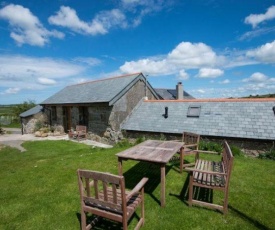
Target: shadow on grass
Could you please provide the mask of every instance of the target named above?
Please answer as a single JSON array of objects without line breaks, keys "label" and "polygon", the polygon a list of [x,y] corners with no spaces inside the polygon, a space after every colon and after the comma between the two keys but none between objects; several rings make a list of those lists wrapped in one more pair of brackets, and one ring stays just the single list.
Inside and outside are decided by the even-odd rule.
[{"label": "shadow on grass", "polygon": [[[160,171],[160,167],[158,164],[154,164],[145,162],[139,162],[133,167],[132,167],[127,171],[123,173],[124,178],[125,176],[125,181],[127,189],[132,189],[143,177],[147,177],[149,179],[145,186],[144,190],[146,194],[149,194],[152,198],[154,200],[160,205],[160,189],[158,193],[157,197],[153,194],[154,190],[160,185],[160,178],[161,176]],[[165,170],[166,175],[167,175],[171,168],[171,166],[166,166],[166,172]]]},{"label": "shadow on grass", "polygon": [[177,198],[181,201],[187,205],[188,205],[188,193],[189,181],[189,177],[188,175],[179,194],[177,194],[169,193],[170,196],[173,196]]},{"label": "shadow on grass", "polygon": [[[114,230],[121,230],[122,228],[122,224],[118,222],[115,222],[111,220],[107,219],[95,215],[91,215],[89,214],[85,217],[87,217],[87,224],[91,224],[92,225],[92,229],[101,230],[109,229]],[[81,215],[80,213],[76,213],[77,218],[79,222],[79,229],[83,229],[81,227]]]},{"label": "shadow on grass", "polygon": [[[171,167],[175,172],[180,173],[180,161],[179,156],[176,156],[172,158],[169,163],[170,163]],[[188,160],[184,159],[184,164],[191,164],[192,162]]]},{"label": "shadow on grass", "polygon": [[241,218],[246,221],[250,223],[256,227],[257,228],[263,230],[271,230],[271,228],[269,228],[262,224],[258,221],[248,216],[244,213],[236,209],[230,205],[228,206],[230,210],[231,210]]},{"label": "shadow on grass", "polygon": [[[92,229],[100,230],[104,230],[108,229],[113,230],[119,230],[123,229],[122,223],[110,220],[111,219],[108,219],[91,214],[87,214],[86,216],[87,220],[87,224],[91,224],[92,225]],[[79,224],[79,229],[83,229],[81,227],[81,215],[78,211],[76,214]],[[129,225],[133,219],[136,218],[138,221],[140,217],[139,217],[135,212],[129,220],[128,223]]]},{"label": "shadow on grass", "polygon": [[[213,190],[211,189],[194,186],[193,191],[193,198],[197,200],[209,203],[213,203]],[[188,193],[189,189],[189,175],[188,175],[183,186],[181,191],[180,194],[168,194],[177,198],[187,205],[188,205],[188,201],[189,195]]]}]

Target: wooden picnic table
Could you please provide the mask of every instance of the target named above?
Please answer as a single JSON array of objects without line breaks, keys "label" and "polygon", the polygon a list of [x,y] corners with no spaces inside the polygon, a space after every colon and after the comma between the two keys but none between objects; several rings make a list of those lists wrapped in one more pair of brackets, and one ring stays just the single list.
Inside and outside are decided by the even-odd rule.
[{"label": "wooden picnic table", "polygon": [[148,140],[135,146],[115,155],[118,157],[118,163],[119,175],[123,175],[122,164],[122,160],[131,160],[142,161],[157,164],[160,166],[161,176],[161,207],[165,207],[165,166],[177,151],[182,151],[183,142],[170,141]]}]

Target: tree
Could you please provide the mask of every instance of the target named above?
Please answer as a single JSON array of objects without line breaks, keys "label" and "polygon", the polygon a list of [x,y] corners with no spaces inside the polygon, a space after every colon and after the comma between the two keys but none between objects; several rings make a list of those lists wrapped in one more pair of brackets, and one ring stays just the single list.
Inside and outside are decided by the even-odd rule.
[{"label": "tree", "polygon": [[12,108],[14,116],[16,116],[16,117],[19,121],[19,115],[24,112],[36,106],[35,101],[29,100],[27,101],[25,101],[21,104],[19,104],[13,107],[13,110]]}]

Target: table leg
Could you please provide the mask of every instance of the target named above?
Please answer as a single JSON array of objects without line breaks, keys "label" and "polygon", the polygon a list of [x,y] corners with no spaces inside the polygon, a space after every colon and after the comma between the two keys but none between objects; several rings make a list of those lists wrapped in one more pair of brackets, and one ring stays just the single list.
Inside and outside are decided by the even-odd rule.
[{"label": "table leg", "polygon": [[180,173],[182,173],[183,169],[183,165],[184,161],[183,163],[184,160],[183,155],[184,149],[183,146],[180,150]]},{"label": "table leg", "polygon": [[120,158],[118,158],[118,172],[121,177],[123,175],[122,166],[122,159]]},{"label": "table leg", "polygon": [[160,168],[161,170],[161,207],[165,207],[165,182],[166,184],[165,179],[165,164],[161,164]]}]

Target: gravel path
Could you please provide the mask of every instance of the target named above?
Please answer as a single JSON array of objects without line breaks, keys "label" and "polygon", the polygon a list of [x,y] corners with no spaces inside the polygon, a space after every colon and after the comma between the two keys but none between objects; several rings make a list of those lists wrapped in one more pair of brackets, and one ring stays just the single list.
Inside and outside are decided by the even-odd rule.
[{"label": "gravel path", "polygon": [[[0,135],[0,144],[6,145],[15,148],[19,149],[22,152],[27,151],[20,145],[25,141],[34,141],[53,140],[69,140],[69,139],[67,134],[60,136],[37,137],[36,137],[32,134],[26,134],[22,135],[21,133],[21,129],[11,128],[5,128],[3,129],[9,132],[9,134]],[[105,148],[110,148],[113,146],[104,144],[95,141],[89,140],[80,140],[79,143],[83,143],[87,145]],[[77,142],[79,141],[71,140]]]}]

